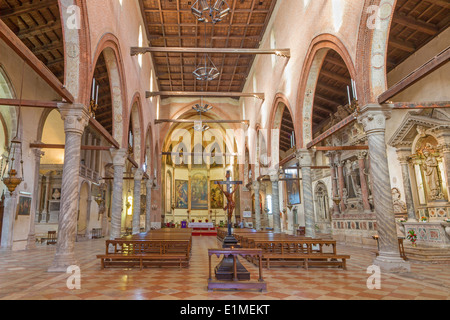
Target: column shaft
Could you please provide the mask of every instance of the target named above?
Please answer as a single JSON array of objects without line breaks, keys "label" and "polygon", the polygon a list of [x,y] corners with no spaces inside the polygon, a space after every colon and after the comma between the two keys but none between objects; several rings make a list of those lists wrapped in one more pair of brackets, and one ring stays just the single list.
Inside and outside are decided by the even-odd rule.
[{"label": "column shaft", "polygon": [[140,206],[141,201],[140,197],[141,193],[141,184],[143,176],[143,172],[142,169],[138,169],[135,174],[134,181],[133,203],[133,209],[132,230],[132,234],[136,234],[140,233],[140,222],[141,204]]},{"label": "column shaft", "polygon": [[60,107],[60,111],[65,127],[65,152],[62,181],[61,202],[61,208],[59,216],[58,237],[55,258],[52,265],[48,271],[51,272],[66,272],[68,267],[76,264],[74,253],[74,248],[76,237],[78,207],[79,193],[79,177],[81,149],[81,140],[84,129],[88,123],[89,117],[87,110],[83,105],[73,105],[66,107]]},{"label": "column shaft", "polygon": [[126,156],[127,156],[127,149],[112,149],[111,152],[113,160],[114,173],[113,186],[112,198],[111,211],[111,226],[110,239],[113,240],[121,236],[121,227],[123,204],[123,181]]},{"label": "column shaft", "polygon": [[388,159],[387,155],[385,137],[386,119],[389,115],[380,105],[367,105],[361,109],[361,115],[359,120],[363,125],[367,136],[369,148],[369,154],[371,166],[371,179],[373,187],[372,191],[375,207],[375,212],[377,219],[377,231],[379,239],[379,256],[374,260],[374,264],[379,266],[383,271],[392,272],[406,272],[410,270],[410,266],[400,257],[395,218],[392,200]]}]

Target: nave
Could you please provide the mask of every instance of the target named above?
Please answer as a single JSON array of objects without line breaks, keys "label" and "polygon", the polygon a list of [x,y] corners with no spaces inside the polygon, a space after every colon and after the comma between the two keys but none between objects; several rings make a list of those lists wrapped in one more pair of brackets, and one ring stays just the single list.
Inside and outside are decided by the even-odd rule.
[{"label": "nave", "polygon": [[[368,250],[349,246],[339,245],[337,250],[345,254],[351,254],[352,258],[347,263],[348,270],[315,268],[307,271],[302,268],[290,267],[280,267],[262,270],[267,286],[267,292],[249,291],[221,291],[207,292],[208,260],[207,248],[217,248],[220,244],[215,237],[193,237],[192,255],[189,267],[181,270],[177,268],[147,268],[142,271],[137,268],[115,268],[101,271],[99,262],[95,255],[104,252],[105,240],[94,240],[75,243],[75,254],[81,269],[81,290],[69,290],[66,283],[69,275],[48,273],[47,269],[55,253],[55,248],[39,244],[34,251],[0,252],[0,300],[225,300],[326,300],[330,299],[345,300],[450,300],[450,269],[444,264],[423,264],[411,262],[411,272],[400,274],[382,274],[380,290],[369,290],[366,285],[369,275],[366,268],[372,264],[375,255]],[[257,275],[257,268],[242,258],[242,262],[252,273],[252,277]],[[213,265],[220,261],[213,256]]]}]

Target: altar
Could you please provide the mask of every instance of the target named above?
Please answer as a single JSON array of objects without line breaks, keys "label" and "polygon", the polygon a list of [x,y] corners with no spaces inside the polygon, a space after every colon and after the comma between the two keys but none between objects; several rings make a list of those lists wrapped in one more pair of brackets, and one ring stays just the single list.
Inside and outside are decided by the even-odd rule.
[{"label": "altar", "polygon": [[193,222],[189,223],[188,227],[193,229],[196,230],[214,229],[214,224],[212,223],[204,223],[196,222]]}]

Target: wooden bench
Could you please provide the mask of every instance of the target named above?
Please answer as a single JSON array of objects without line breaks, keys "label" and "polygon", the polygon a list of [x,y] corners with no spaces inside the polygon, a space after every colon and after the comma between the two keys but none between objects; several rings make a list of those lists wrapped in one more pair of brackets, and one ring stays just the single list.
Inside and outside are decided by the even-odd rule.
[{"label": "wooden bench", "polygon": [[[283,266],[292,265],[302,266],[307,270],[310,266],[327,267],[338,267],[347,270],[346,260],[351,259],[349,255],[337,254],[336,241],[331,240],[311,239],[297,239],[269,240],[253,239],[249,243],[249,248],[261,249],[263,253],[262,259],[265,263],[265,265],[269,270],[271,265],[279,265]],[[325,247],[330,247],[331,251],[325,252]]]},{"label": "wooden bench", "polygon": [[132,267],[139,265],[141,271],[144,267],[153,266],[179,266],[181,268],[189,266],[189,241],[183,240],[106,240],[106,253],[102,255],[97,255],[97,258],[101,260],[101,268],[110,267]]}]

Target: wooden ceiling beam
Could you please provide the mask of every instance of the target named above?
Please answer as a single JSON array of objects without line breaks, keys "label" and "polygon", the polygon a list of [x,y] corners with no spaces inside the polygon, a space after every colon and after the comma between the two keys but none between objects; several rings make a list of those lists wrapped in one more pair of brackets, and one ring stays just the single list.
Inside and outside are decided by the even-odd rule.
[{"label": "wooden ceiling beam", "polygon": [[146,92],[146,98],[149,98],[157,96],[180,97],[230,97],[249,98],[247,97],[256,98],[261,100],[265,100],[265,93],[252,93],[230,92],[190,92],[172,91],[174,92],[166,91],[162,91],[160,92]]},{"label": "wooden ceiling beam", "polygon": [[131,47],[131,54],[132,56],[140,54],[160,52],[158,53],[178,53],[188,53],[211,54],[227,54],[250,55],[275,55],[290,58],[290,49],[260,49],[238,48],[199,48],[177,47]]},{"label": "wooden ceiling beam", "polygon": [[390,99],[408,88],[448,62],[450,61],[450,47],[447,47],[446,49],[412,72],[407,76],[395,84],[390,88],[378,97],[378,103],[383,104]]},{"label": "wooden ceiling beam", "polygon": [[59,94],[62,98],[71,103],[75,100],[73,96],[65,87],[60,81],[26,46],[9,28],[1,19],[0,21],[0,38],[22,59],[54,90]]},{"label": "wooden ceiling beam", "polygon": [[393,22],[412,29],[432,36],[436,35],[439,31],[439,29],[433,24],[421,21],[412,17],[413,16],[406,16],[398,14],[393,17]]}]

